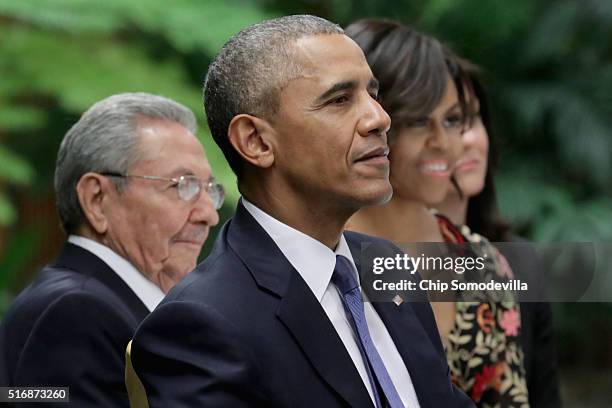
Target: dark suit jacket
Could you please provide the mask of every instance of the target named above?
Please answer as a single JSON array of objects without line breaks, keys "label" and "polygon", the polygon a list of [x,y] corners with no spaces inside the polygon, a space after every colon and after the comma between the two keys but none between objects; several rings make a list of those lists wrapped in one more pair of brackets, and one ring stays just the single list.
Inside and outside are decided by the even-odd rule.
[{"label": "dark suit jacket", "polygon": [[[149,313],[145,306],[113,270],[89,251],[67,242],[56,263],[42,269],[35,281],[17,297],[7,313],[0,327],[0,386],[69,386],[70,406],[87,407],[115,407],[128,406],[127,392],[124,383],[124,362],[125,348],[140,321]],[[18,407],[27,406],[19,402]]]},{"label": "dark suit jacket", "polygon": [[[146,318],[136,332],[132,343],[131,360],[135,370],[143,384],[151,407],[350,407],[371,408],[373,403],[348,353],[320,304],[299,274],[286,259],[270,237],[240,203],[236,214],[223,228],[208,259],[173,289],[159,307]],[[375,303],[375,308],[388,329],[411,376],[421,407],[472,407],[471,401],[451,384],[448,368],[429,303],[405,303],[398,307],[393,303]],[[355,233],[344,233],[356,261],[361,242],[378,239]],[[399,249],[385,243],[392,253],[402,253]]]}]

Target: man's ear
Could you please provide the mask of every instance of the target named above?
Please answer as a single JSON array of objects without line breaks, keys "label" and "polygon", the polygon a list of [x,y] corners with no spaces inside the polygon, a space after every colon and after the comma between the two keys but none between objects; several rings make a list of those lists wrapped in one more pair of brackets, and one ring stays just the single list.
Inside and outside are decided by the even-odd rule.
[{"label": "man's ear", "polygon": [[103,206],[105,198],[108,200],[108,195],[112,182],[105,177],[99,174],[90,172],[83,175],[77,184],[76,189],[79,202],[84,215],[93,230],[99,234],[103,234],[107,231],[108,225],[108,221]]},{"label": "man's ear", "polygon": [[228,131],[228,136],[231,144],[246,161],[257,167],[264,168],[270,167],[274,162],[274,130],[266,120],[247,114],[241,114],[235,116],[230,123]]}]

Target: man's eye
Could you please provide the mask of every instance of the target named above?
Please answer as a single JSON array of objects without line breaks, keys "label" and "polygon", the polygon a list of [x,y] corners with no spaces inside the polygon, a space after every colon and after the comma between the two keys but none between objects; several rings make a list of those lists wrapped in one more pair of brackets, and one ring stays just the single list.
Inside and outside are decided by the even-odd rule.
[{"label": "man's eye", "polygon": [[343,104],[349,101],[350,97],[346,95],[342,95],[332,99],[329,103],[332,104],[336,105]]}]

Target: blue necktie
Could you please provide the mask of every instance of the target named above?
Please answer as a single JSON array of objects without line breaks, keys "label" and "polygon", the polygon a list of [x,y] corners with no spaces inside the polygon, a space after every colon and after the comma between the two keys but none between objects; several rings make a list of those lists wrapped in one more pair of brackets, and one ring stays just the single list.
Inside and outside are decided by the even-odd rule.
[{"label": "blue necktie", "polygon": [[391,408],[405,408],[398,394],[386,368],[372,341],[367,325],[364,308],[359,286],[350,261],[345,257],[341,255],[336,255],[336,264],[331,281],[337,286],[341,293],[345,309],[352,316],[353,327],[361,344],[359,346],[366,368],[378,408],[382,406],[378,394],[374,375],[380,386],[388,403]]}]

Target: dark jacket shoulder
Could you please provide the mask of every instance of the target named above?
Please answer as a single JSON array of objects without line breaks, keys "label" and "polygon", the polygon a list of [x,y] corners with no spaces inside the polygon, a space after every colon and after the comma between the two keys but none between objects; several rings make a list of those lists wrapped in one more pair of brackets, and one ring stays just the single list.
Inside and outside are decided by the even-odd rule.
[{"label": "dark jacket shoulder", "polygon": [[44,267],[33,282],[14,301],[0,325],[0,385],[17,386],[45,385],[70,387],[70,401],[83,406],[127,406],[127,395],[123,385],[124,350],[136,327],[148,312],[145,306],[113,270],[93,254],[75,245],[67,244],[55,263]]}]

